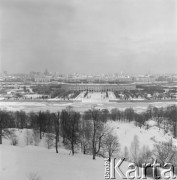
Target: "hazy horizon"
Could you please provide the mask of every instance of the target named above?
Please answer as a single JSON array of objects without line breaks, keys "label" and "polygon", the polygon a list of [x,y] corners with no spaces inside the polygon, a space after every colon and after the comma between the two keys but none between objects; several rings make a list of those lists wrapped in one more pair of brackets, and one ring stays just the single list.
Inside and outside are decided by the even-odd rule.
[{"label": "hazy horizon", "polygon": [[6,70],[10,73],[21,73],[33,71],[44,71],[47,67],[48,71],[66,73],[72,73],[74,72],[92,74],[101,73],[118,73],[123,72],[132,74],[159,73],[177,73],[177,4],[176,0],[99,0],[7,0],[1,0],[0,5],[1,18],[0,25],[1,38],[0,53],[0,72]]}]

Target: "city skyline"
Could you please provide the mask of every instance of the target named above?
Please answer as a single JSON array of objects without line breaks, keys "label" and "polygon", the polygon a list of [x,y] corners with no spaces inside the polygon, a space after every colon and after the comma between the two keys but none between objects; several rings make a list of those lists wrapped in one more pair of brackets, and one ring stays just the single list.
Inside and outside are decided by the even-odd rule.
[{"label": "city skyline", "polygon": [[176,13],[177,3],[173,0],[147,0],[142,2],[141,0],[109,0],[87,0],[83,1],[79,0],[71,0],[67,2],[63,0],[46,0],[42,1],[26,0],[3,0],[1,3],[1,48],[1,54],[0,69],[2,73],[5,70],[12,73],[36,71],[43,71],[47,67],[48,70],[53,72],[70,73],[78,72],[79,73],[94,74],[123,72],[133,74],[158,73],[177,73],[177,24]]}]

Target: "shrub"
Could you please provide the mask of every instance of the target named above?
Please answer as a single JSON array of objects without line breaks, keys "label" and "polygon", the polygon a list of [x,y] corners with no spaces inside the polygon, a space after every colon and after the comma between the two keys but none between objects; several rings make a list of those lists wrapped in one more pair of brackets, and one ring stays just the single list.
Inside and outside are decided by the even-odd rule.
[{"label": "shrub", "polygon": [[53,140],[54,142],[54,135],[50,133],[47,133],[45,136],[45,142],[47,146],[48,149],[50,149],[54,144]]},{"label": "shrub", "polygon": [[27,129],[26,131],[25,138],[25,142],[27,146],[30,145],[34,144],[33,143],[33,141],[32,132]]},{"label": "shrub", "polygon": [[33,135],[34,145],[37,146],[38,146],[38,145],[40,142],[40,135],[38,130],[33,130]]},{"label": "shrub", "polygon": [[17,137],[12,137],[11,140],[11,145],[16,146],[18,144],[18,140]]}]

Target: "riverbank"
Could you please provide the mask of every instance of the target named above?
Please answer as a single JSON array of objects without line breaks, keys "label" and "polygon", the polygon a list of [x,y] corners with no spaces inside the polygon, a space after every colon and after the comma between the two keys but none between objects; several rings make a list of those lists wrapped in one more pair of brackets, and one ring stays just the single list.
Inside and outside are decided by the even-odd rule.
[{"label": "riverbank", "polygon": [[118,102],[96,102],[92,103],[74,102],[69,101],[67,102],[60,102],[54,101],[56,102],[46,101],[0,101],[0,109],[3,110],[15,111],[19,111],[24,110],[22,111],[28,112],[35,111],[33,112],[43,111],[50,110],[48,111],[55,112],[63,110],[61,109],[65,109],[69,106],[70,106],[75,110],[81,112],[83,112],[94,107],[100,109],[106,109],[110,110],[114,108],[116,108],[122,110],[126,109],[127,108],[132,108],[137,112],[141,112],[146,110],[148,106],[163,107],[164,107],[175,104],[176,105],[177,105],[177,101],[149,102],[150,101],[144,102]]}]

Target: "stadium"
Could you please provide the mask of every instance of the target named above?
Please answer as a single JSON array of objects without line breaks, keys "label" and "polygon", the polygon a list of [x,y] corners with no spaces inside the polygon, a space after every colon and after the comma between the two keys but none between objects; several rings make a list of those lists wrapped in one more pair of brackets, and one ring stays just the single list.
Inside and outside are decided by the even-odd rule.
[{"label": "stadium", "polygon": [[129,85],[125,85],[109,84],[62,84],[61,87],[62,88],[69,91],[88,91],[99,92],[114,91],[112,92],[116,91],[131,90],[136,90],[136,85],[131,84]]}]

